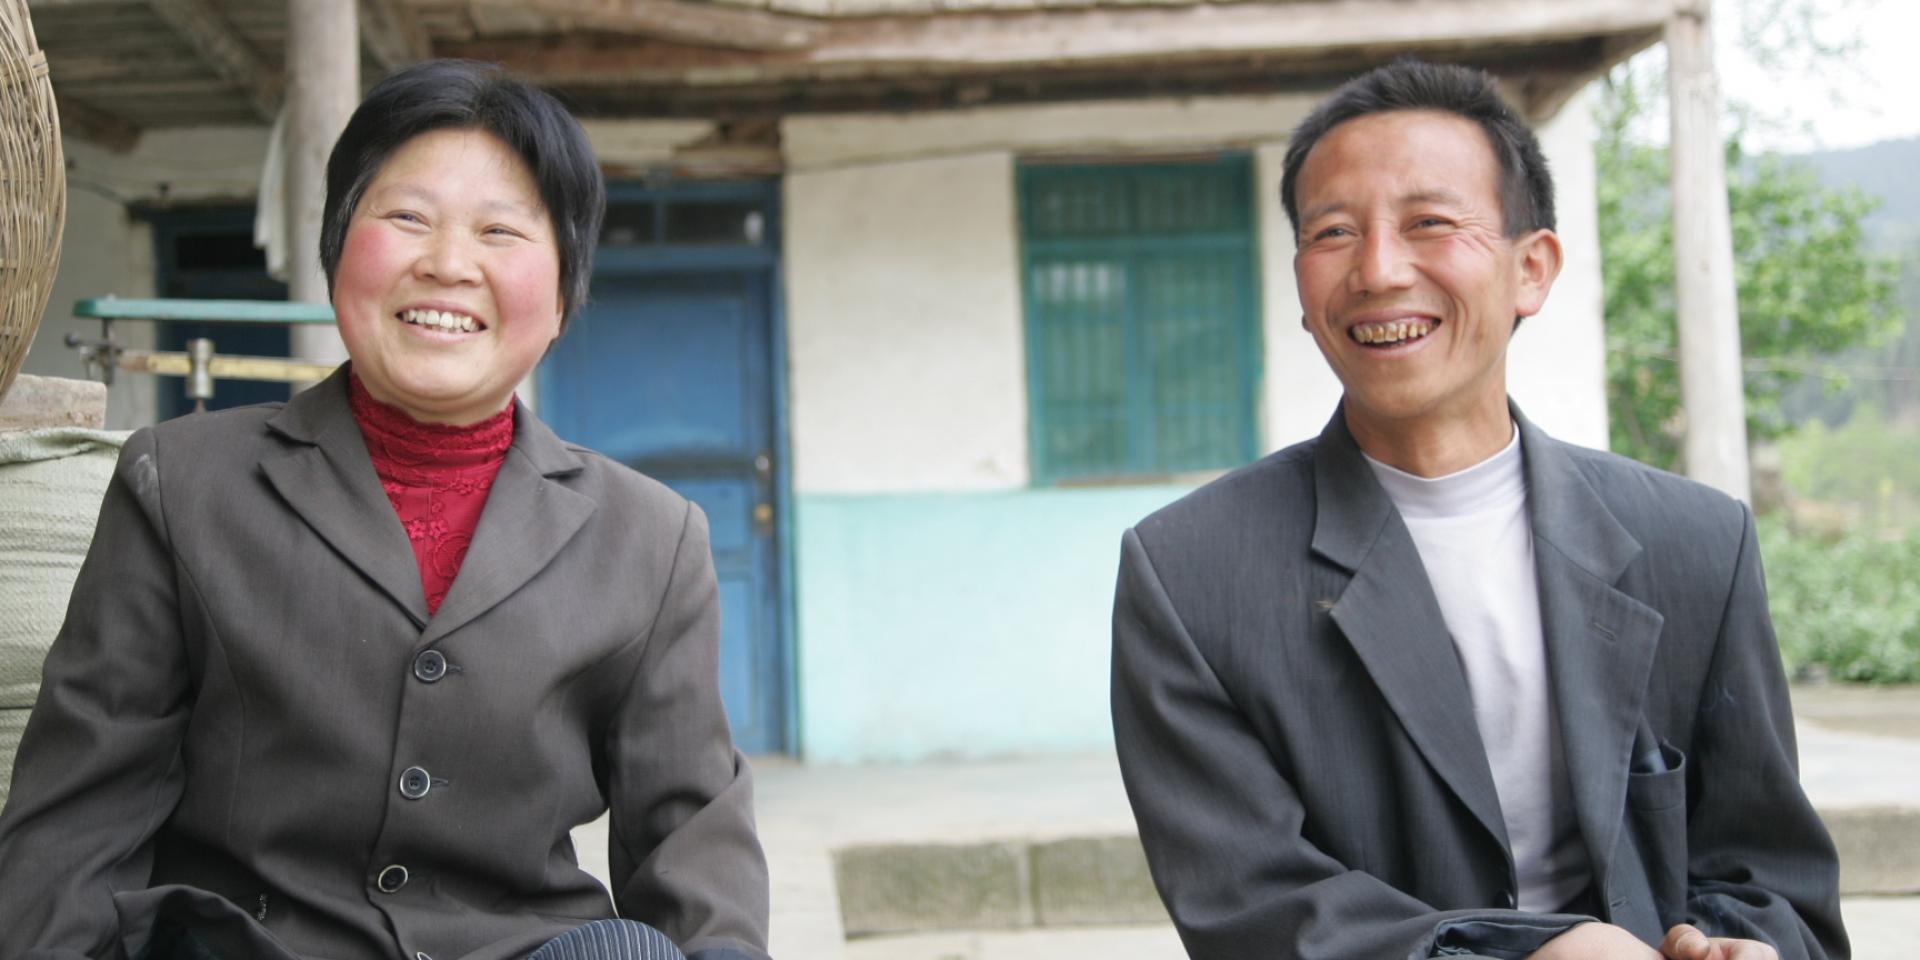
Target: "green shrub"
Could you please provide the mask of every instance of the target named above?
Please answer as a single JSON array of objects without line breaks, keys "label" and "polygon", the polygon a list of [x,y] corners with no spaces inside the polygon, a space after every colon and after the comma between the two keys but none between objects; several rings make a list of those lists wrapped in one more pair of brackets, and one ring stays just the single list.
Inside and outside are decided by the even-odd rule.
[{"label": "green shrub", "polygon": [[1902,528],[1911,533],[1920,531],[1920,421],[1886,419],[1870,406],[1862,406],[1840,427],[1829,427],[1815,419],[1779,441],[1782,475],[1794,501],[1837,510],[1860,529]]},{"label": "green shrub", "polygon": [[1920,532],[1892,539],[1853,533],[1833,538],[1793,532],[1780,517],[1762,517],[1759,526],[1773,622],[1788,669],[1800,677],[1824,675],[1838,681],[1885,683],[1920,682]]}]

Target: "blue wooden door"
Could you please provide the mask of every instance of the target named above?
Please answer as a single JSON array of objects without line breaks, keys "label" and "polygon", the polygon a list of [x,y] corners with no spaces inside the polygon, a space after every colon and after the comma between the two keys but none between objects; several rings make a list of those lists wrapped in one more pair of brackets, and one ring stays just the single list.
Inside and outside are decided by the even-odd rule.
[{"label": "blue wooden door", "polygon": [[770,257],[745,248],[743,236],[695,248],[602,247],[587,308],[542,364],[539,385],[540,415],[564,438],[584,444],[665,483],[700,506],[709,519],[722,613],[721,687],[737,744],[751,753],[787,750],[787,677],[778,557],[779,480],[773,366],[773,270]]}]

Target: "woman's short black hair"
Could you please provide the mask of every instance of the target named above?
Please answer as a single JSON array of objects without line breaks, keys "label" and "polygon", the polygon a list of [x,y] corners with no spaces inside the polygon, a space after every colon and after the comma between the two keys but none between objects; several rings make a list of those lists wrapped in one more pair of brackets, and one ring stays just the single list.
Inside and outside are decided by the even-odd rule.
[{"label": "woman's short black hair", "polygon": [[1283,165],[1282,200],[1296,235],[1301,227],[1295,192],[1298,175],[1310,151],[1325,135],[1340,124],[1369,114],[1405,110],[1443,111],[1473,121],[1485,132],[1501,167],[1499,185],[1504,230],[1510,238],[1537,229],[1555,229],[1554,193],[1550,172],[1535,135],[1515,111],[1498,95],[1494,78],[1484,71],[1451,64],[1434,64],[1403,57],[1346,83],[1295,128]]},{"label": "woman's short black hair", "polygon": [[497,65],[454,59],[436,59],[409,66],[378,82],[353,113],[328,159],[319,255],[331,290],[349,225],[361,196],[392,154],[415,136],[441,129],[485,130],[507,144],[527,165],[552,223],[559,253],[559,283],[564,302],[562,329],[586,302],[593,256],[605,210],[605,184],[585,132],[566,109],[548,93],[510,77]]}]

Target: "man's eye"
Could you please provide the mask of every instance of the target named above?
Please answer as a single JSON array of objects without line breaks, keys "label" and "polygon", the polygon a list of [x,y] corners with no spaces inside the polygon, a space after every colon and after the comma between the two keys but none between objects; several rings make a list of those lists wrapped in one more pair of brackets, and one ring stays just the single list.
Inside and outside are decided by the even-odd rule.
[{"label": "man's eye", "polygon": [[1314,233],[1312,240],[1334,239],[1348,235],[1348,230],[1344,227],[1328,227]]}]

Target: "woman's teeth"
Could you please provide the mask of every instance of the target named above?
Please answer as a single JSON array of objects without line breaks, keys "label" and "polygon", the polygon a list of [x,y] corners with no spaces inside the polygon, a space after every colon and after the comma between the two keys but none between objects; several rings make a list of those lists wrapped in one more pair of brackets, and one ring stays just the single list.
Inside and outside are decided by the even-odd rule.
[{"label": "woman's teeth", "polygon": [[1371,345],[1391,344],[1423,337],[1430,333],[1434,325],[1432,321],[1419,319],[1385,323],[1361,324],[1351,329],[1351,336],[1358,342]]},{"label": "woman's teeth", "polygon": [[399,317],[406,323],[452,332],[476,332],[482,328],[476,320],[469,316],[441,311],[413,309],[402,311]]}]

